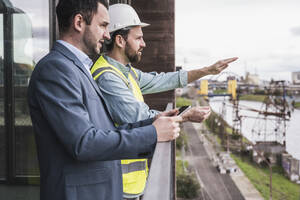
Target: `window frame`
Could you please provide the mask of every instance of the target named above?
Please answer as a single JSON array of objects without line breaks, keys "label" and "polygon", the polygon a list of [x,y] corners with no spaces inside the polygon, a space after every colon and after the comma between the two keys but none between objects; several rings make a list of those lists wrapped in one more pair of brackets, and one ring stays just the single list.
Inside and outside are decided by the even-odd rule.
[{"label": "window frame", "polygon": [[[13,14],[17,13],[6,1],[7,5],[3,2],[2,2],[4,6],[2,12],[0,11],[3,16],[3,45],[4,49],[3,54],[3,62],[4,94],[4,127],[6,154],[5,173],[6,177],[0,180],[0,184],[30,185],[39,185],[40,181],[40,176],[28,175],[17,175],[16,172],[16,142],[15,117],[15,96],[13,66],[14,61],[13,54]],[[49,52],[51,48],[58,35],[57,27],[57,23],[55,11],[55,7],[59,0],[48,0],[49,6]]]}]

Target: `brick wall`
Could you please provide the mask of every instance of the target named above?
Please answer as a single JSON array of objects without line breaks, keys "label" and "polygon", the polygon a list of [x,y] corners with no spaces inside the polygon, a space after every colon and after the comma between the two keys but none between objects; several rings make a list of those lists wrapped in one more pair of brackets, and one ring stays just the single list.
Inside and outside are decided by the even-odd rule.
[{"label": "brick wall", "polygon": [[[154,71],[161,72],[166,72],[175,71],[175,43],[174,24],[175,20],[174,16],[174,12],[175,0],[134,0],[130,3],[136,10],[142,22],[148,23],[152,24],[150,26],[143,28],[144,35],[144,39],[146,43],[147,47],[143,50],[143,57],[141,62],[134,66],[146,72]],[[160,110],[164,110],[167,103],[174,101],[174,91],[165,92],[157,94],[145,95],[145,101],[151,108]]]}]

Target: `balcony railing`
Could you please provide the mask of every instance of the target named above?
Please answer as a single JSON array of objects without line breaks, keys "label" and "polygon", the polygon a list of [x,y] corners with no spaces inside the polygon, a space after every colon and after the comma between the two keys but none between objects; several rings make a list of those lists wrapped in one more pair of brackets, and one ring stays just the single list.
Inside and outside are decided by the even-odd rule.
[{"label": "balcony railing", "polygon": [[[152,159],[151,165],[148,178],[147,184],[144,195],[143,200],[151,200],[155,199],[168,200],[175,200],[175,153],[174,140],[173,142],[169,142],[157,143],[153,158]],[[166,110],[172,109],[174,103],[168,103]]]}]

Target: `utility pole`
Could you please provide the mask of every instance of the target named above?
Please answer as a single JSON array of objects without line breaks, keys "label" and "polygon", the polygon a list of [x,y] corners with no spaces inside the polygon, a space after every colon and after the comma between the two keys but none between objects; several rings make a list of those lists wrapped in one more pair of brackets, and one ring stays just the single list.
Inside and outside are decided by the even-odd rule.
[{"label": "utility pole", "polygon": [[269,183],[270,187],[270,200],[272,200],[272,166],[270,161],[269,165],[270,171],[270,185]]},{"label": "utility pole", "polygon": [[223,119],[224,123],[221,123],[220,131],[222,139],[222,145],[224,145],[225,143],[225,136],[226,134],[226,145],[227,153],[229,153],[229,136],[226,130],[225,124],[226,120],[226,109],[225,96],[224,99],[222,106],[221,118]]},{"label": "utility pole", "polygon": [[263,152],[260,152],[258,149],[257,151],[258,155],[266,162],[269,168],[270,177],[269,178],[269,192],[270,192],[269,196],[269,200],[272,200],[272,163],[270,155],[269,158],[266,158]]}]

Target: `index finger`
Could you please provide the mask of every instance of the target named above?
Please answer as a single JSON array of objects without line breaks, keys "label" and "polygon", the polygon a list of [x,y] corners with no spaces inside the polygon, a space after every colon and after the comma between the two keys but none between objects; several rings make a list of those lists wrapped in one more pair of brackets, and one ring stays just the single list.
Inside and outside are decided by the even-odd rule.
[{"label": "index finger", "polygon": [[166,112],[165,111],[166,115],[167,116],[174,116],[178,114],[178,109],[177,108]]},{"label": "index finger", "polygon": [[182,122],[183,121],[182,116],[173,116],[175,117],[171,117],[174,122]]},{"label": "index finger", "polygon": [[227,63],[230,63],[235,61],[239,58],[237,57],[231,57],[233,58],[224,59],[223,61]]},{"label": "index finger", "polygon": [[210,106],[199,106],[199,108],[205,110],[209,110],[210,108]]}]

